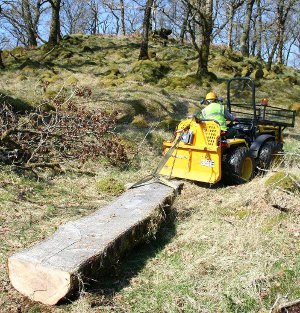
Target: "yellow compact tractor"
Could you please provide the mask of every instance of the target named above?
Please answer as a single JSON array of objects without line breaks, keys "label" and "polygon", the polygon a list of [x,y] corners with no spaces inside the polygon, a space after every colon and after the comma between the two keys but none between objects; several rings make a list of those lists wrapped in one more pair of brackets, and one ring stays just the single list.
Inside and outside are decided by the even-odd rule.
[{"label": "yellow compact tractor", "polygon": [[232,122],[230,126],[234,129],[235,136],[231,139],[226,139],[226,133],[222,132],[218,121],[194,118],[183,120],[177,127],[174,140],[164,142],[164,158],[157,168],[154,174],[170,177],[175,177],[214,184],[222,179],[231,185],[249,181],[257,171],[268,169],[275,157],[282,152],[283,144],[283,132],[286,127],[293,127],[295,120],[295,111],[269,106],[265,100],[258,106],[255,102],[255,82],[249,78],[234,78],[228,81],[227,100],[227,109],[238,118],[238,122]]}]

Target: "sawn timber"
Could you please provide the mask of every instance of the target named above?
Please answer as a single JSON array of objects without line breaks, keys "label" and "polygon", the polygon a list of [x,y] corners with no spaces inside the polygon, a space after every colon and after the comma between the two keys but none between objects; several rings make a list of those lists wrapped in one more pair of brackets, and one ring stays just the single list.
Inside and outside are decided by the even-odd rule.
[{"label": "sawn timber", "polygon": [[62,225],[52,236],[29,248],[12,255],[8,260],[9,277],[12,284],[19,292],[33,300],[49,305],[54,305],[62,300],[67,299],[73,294],[79,291],[84,284],[103,279],[103,273],[127,251],[131,250],[136,245],[144,241],[156,232],[168,213],[178,191],[182,188],[182,184],[176,183],[177,190],[157,182],[151,182],[135,188],[128,190],[119,197],[109,204],[90,215]]}]

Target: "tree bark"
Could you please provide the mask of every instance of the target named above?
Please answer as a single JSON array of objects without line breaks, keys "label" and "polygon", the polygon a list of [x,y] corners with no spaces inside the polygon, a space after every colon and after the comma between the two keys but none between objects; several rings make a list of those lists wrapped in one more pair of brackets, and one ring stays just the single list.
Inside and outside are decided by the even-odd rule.
[{"label": "tree bark", "polygon": [[277,27],[277,43],[278,49],[276,61],[282,64],[282,59],[283,52],[282,54],[283,46],[283,39],[285,22],[284,15],[284,0],[279,0],[278,6],[277,9],[277,16],[278,20]]},{"label": "tree bark", "polygon": [[152,31],[156,31],[157,29],[157,9],[156,0],[153,1],[152,9],[151,13],[150,22],[149,30]]},{"label": "tree bark", "polygon": [[251,18],[252,14],[253,6],[255,0],[247,0],[247,4],[246,15],[243,27],[243,32],[241,36],[240,43],[240,49],[243,56],[249,56],[249,46],[250,28]]},{"label": "tree bark", "polygon": [[24,17],[24,21],[26,26],[26,30],[28,38],[28,42],[29,46],[37,46],[37,38],[35,28],[33,24],[33,21],[31,12],[30,7],[29,0],[22,0],[22,10]]},{"label": "tree bark", "polygon": [[268,58],[266,66],[266,68],[269,72],[270,71],[272,66],[274,56],[277,48],[278,42],[278,33],[277,35],[274,42],[272,49],[269,55],[268,54]]},{"label": "tree bark", "polygon": [[228,16],[229,25],[228,25],[227,42],[227,46],[229,50],[232,50],[232,39],[233,25],[234,11],[233,4],[230,4]]},{"label": "tree bark", "polygon": [[[208,68],[208,61],[210,49],[211,40],[213,25],[213,0],[207,0],[203,1],[199,0],[186,0],[185,2],[189,7],[192,17],[191,21],[188,21],[188,25],[189,31],[193,45],[195,49],[198,53],[198,61],[197,76],[205,76],[209,73]],[[195,24],[198,29],[198,33],[197,34],[194,26]]]},{"label": "tree bark", "polygon": [[253,18],[253,36],[251,45],[251,49],[250,47],[250,43],[249,46],[249,54],[252,54],[250,55],[255,56],[255,54],[257,43],[258,30],[257,29],[257,17],[258,17],[256,13]]},{"label": "tree bark", "polygon": [[298,38],[294,38],[292,42],[290,44],[288,49],[287,50],[286,58],[285,61],[285,65],[288,65],[288,62],[292,47],[296,41],[297,39]]},{"label": "tree bark", "polygon": [[107,273],[111,266],[127,252],[131,250],[137,245],[154,236],[163,222],[171,211],[171,206],[178,192],[182,188],[182,183],[176,183],[176,190],[156,182],[151,182],[129,190],[112,202],[90,215],[63,225],[49,238],[25,250],[11,256],[8,261],[9,276],[12,284],[17,290],[34,301],[38,301],[50,305],[56,305],[61,299],[66,299],[72,294],[79,291],[85,284],[90,284],[94,281],[103,279],[103,274]]},{"label": "tree bark", "polygon": [[97,5],[96,1],[91,1],[90,7],[92,16],[91,27],[91,34],[94,35],[98,33],[99,31],[99,21],[98,4]]},{"label": "tree bark", "polygon": [[184,18],[181,29],[180,34],[180,41],[183,45],[184,41],[184,38],[187,31],[187,26],[188,20],[190,13],[190,11],[188,7],[186,7],[185,11]]},{"label": "tree bark", "polygon": [[261,0],[257,0],[257,16],[258,20],[257,27],[257,46],[256,57],[260,59],[262,59],[262,15],[261,4]]},{"label": "tree bark", "polygon": [[52,11],[51,25],[49,38],[48,43],[49,45],[53,46],[57,45],[61,38],[60,27],[60,12],[61,0],[49,0],[51,5]]},{"label": "tree bark", "polygon": [[5,69],[5,68],[2,57],[2,51],[0,48],[0,69]]},{"label": "tree bark", "polygon": [[230,0],[228,4],[228,9],[226,10],[227,14],[227,21],[222,25],[221,30],[225,27],[228,22],[227,42],[227,48],[230,50],[232,50],[233,46],[233,42],[232,38],[233,32],[233,25],[235,13],[238,8],[244,3],[244,0]]},{"label": "tree bark", "polygon": [[284,42],[284,36],[283,38],[284,33],[284,29],[283,27],[280,31],[279,42],[278,44],[277,57],[276,59],[277,63],[282,64],[284,64],[283,52]]},{"label": "tree bark", "polygon": [[[115,13],[113,8],[110,8],[111,12],[111,14],[115,17],[116,23],[116,27],[115,34],[117,35],[119,34],[120,26],[120,22],[119,24],[120,18],[118,15],[118,14]],[[122,28],[122,25],[121,26]]]},{"label": "tree bark", "polygon": [[143,23],[143,30],[142,39],[139,57],[139,60],[145,60],[149,59],[148,50],[149,31],[150,27],[151,13],[151,9],[153,5],[153,1],[155,0],[147,0],[146,6]]},{"label": "tree bark", "polygon": [[125,13],[124,0],[120,0],[121,16],[121,29],[122,33],[125,37],[126,34],[125,21]]},{"label": "tree bark", "polygon": [[203,14],[202,12],[200,17],[201,33],[201,43],[199,56],[198,60],[198,64],[197,75],[200,76],[204,76],[208,74],[208,62],[210,50],[212,30],[213,28],[213,0],[206,0],[206,1],[203,7]]},{"label": "tree bark", "polygon": [[290,0],[286,3],[285,0],[279,0],[277,6],[277,27],[275,40],[271,51],[268,57],[268,61],[267,62],[266,67],[268,71],[272,69],[271,68],[275,53],[276,53],[276,49],[278,48],[277,58],[277,62],[281,64],[285,63],[284,62],[283,57],[284,35],[286,21],[290,10],[296,2],[296,0]]}]

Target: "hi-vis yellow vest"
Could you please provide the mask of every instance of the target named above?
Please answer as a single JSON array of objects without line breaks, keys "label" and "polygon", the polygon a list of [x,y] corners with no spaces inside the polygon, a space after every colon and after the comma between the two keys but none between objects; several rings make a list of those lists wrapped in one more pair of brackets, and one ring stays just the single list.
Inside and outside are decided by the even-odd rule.
[{"label": "hi-vis yellow vest", "polygon": [[222,131],[226,131],[227,129],[225,114],[225,109],[223,105],[219,103],[211,103],[202,110],[202,115],[204,119],[209,119],[216,120],[220,125]]}]

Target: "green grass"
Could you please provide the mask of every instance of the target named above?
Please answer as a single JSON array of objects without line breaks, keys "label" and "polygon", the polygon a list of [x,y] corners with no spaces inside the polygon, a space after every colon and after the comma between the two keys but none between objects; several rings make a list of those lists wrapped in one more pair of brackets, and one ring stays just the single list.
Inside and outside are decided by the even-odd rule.
[{"label": "green grass", "polygon": [[[265,204],[257,209],[258,199],[252,198],[256,191],[262,189],[254,188],[257,181],[248,186],[243,186],[230,191],[222,188],[216,190],[190,185],[178,202],[177,207],[182,205],[183,210],[194,209],[191,216],[176,223],[176,232],[170,237],[171,230],[163,229],[157,241],[134,252],[120,269],[120,275],[117,279],[123,280],[122,273],[130,268],[133,272],[128,284],[115,294],[113,301],[116,306],[126,308],[127,312],[177,312],[181,310],[185,312],[257,312],[261,309],[269,309],[275,301],[278,293],[283,294],[287,291],[289,299],[297,298],[299,288],[297,284],[299,269],[299,264],[294,263],[295,257],[299,251],[297,244],[299,240],[293,242],[293,237],[287,230],[279,234],[277,230],[280,224],[284,224],[283,229],[296,226],[299,221],[295,216],[279,213]],[[233,215],[224,216],[222,208],[215,205],[223,198],[229,208],[234,204],[233,211],[242,207],[250,201],[248,205],[256,209],[255,213],[241,219]],[[290,270],[278,275],[278,265],[283,261],[285,267],[291,266]],[[270,220],[274,219],[272,231],[266,232],[262,225]],[[133,260],[144,264],[142,268],[134,268]],[[234,200],[238,199],[242,193],[245,199],[241,201],[235,206]],[[219,192],[219,197],[215,196],[215,192]],[[190,202],[187,208],[187,198]],[[228,198],[229,193],[233,199]]]},{"label": "green grass", "polygon": [[125,189],[124,183],[112,177],[106,177],[102,179],[98,181],[97,180],[96,186],[98,191],[103,192],[112,195],[118,195],[122,193]]}]

